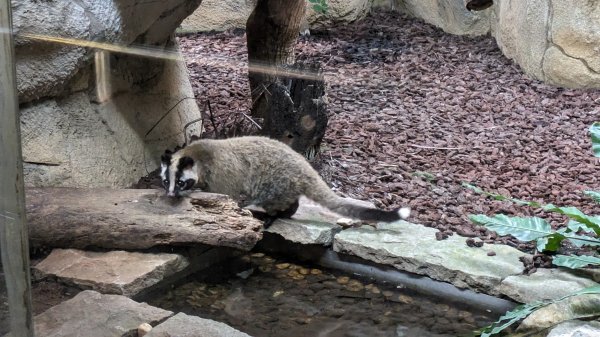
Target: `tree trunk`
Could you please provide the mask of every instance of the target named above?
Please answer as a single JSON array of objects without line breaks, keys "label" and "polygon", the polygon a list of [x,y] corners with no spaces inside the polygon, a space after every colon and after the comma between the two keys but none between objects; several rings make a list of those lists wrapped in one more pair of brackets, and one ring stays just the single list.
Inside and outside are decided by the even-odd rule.
[{"label": "tree trunk", "polygon": [[281,141],[287,144],[311,161],[316,155],[327,125],[326,105],[324,99],[325,90],[324,79],[319,66],[304,64],[294,66],[294,48],[301,24],[305,15],[305,0],[258,0],[255,8],[247,22],[247,38],[249,65],[249,77],[252,100],[252,116],[263,120],[262,134]]},{"label": "tree trunk", "polygon": [[83,189],[61,188],[32,188],[27,190],[26,197],[27,219],[29,226],[30,245],[34,247],[55,247],[83,249],[93,247],[116,249],[143,249],[164,245],[192,246],[199,244],[231,247],[243,250],[250,250],[262,236],[260,222],[252,217],[249,211],[240,209],[234,201],[225,195],[195,192],[184,198],[168,198],[163,191],[136,189]]},{"label": "tree trunk", "polygon": [[269,86],[269,91],[264,93],[260,100],[268,102],[263,107],[265,111],[263,134],[271,138],[279,140],[287,144],[296,151],[304,155],[310,161],[314,160],[325,132],[328,120],[324,96],[325,92],[324,80],[319,67],[312,65],[296,64],[294,72],[312,75],[305,77],[297,77],[293,74],[280,76],[277,81]]},{"label": "tree trunk", "polygon": [[294,63],[294,49],[299,32],[301,23],[305,15],[306,7],[305,0],[258,0],[254,9],[247,21],[246,27],[249,69],[249,80],[253,105],[251,114],[255,117],[262,118],[255,106],[264,90],[272,83],[279,66]]}]

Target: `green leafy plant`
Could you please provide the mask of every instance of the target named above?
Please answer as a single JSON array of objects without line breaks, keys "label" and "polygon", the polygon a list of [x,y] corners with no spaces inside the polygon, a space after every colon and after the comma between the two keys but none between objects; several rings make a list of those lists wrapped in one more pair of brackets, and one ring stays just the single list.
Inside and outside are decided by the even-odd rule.
[{"label": "green leafy plant", "polygon": [[[484,191],[474,185],[463,183],[464,187],[498,200],[512,201],[520,205],[527,205],[531,207],[540,208],[545,211],[562,214],[571,219],[565,228],[553,230],[547,220],[537,217],[510,217],[502,214],[498,214],[491,217],[482,214],[470,215],[469,219],[475,223],[483,225],[495,231],[500,235],[511,235],[522,241],[535,241],[537,251],[555,252],[559,249],[563,240],[568,240],[577,247],[587,246],[600,246],[600,239],[585,235],[578,235],[579,231],[600,235],[600,217],[588,216],[575,207],[558,207],[552,204],[545,204],[519,199],[515,199],[505,196]],[[565,256],[553,260],[554,265],[571,268],[580,268],[582,261],[580,257]],[[600,265],[600,259],[595,258],[589,260],[588,264],[595,264]]]},{"label": "green leafy plant", "polygon": [[600,122],[597,122],[593,123],[589,130],[591,138],[592,144],[592,150],[594,154],[596,157],[600,157]]},{"label": "green leafy plant", "polygon": [[312,4],[312,7],[315,12],[323,14],[327,13],[327,12],[329,8],[326,0],[308,0],[309,3]]},{"label": "green leafy plant", "polygon": [[[480,214],[468,216],[471,221],[485,226],[495,231],[500,235],[511,235],[522,241],[535,241],[537,251],[556,252],[564,240],[568,240],[577,247],[588,246],[600,246],[600,216],[593,216],[587,215],[575,207],[559,207],[552,204],[543,204],[536,202],[513,198],[484,191],[476,186],[463,182],[463,186],[476,192],[501,201],[510,201],[515,203],[541,209],[546,212],[554,212],[566,216],[569,220],[565,227],[554,231],[545,219],[537,217],[511,217],[501,214],[497,214],[491,217]],[[518,306],[513,310],[508,312],[497,321],[479,331],[481,337],[488,337],[499,333],[513,324],[523,319],[536,310],[543,307],[570,297],[585,294],[600,294],[600,286],[595,286],[549,301],[540,301]],[[556,255],[553,259],[553,265],[574,269],[581,268],[591,265],[600,266],[600,258],[593,256],[578,256]],[[589,128],[592,144],[592,151],[596,157],[600,157],[600,123],[596,122]],[[583,191],[585,195],[600,204],[600,192],[592,191]],[[592,235],[580,235],[581,232]],[[596,312],[591,316],[596,316],[600,313]]]}]

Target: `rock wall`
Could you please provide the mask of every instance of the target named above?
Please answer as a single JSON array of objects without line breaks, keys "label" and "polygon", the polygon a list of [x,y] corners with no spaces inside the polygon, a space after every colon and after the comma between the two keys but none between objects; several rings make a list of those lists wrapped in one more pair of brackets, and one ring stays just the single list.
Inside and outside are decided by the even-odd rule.
[{"label": "rock wall", "polygon": [[[160,152],[184,141],[183,126],[188,122],[201,116],[194,99],[185,99],[147,135],[146,134],[181,98],[194,97],[186,68],[172,34],[183,19],[195,10],[201,1],[172,0],[147,2],[134,0],[103,1],[83,0],[74,2],[65,0],[46,1],[18,0],[12,2],[15,33],[17,81],[21,112],[21,130],[26,185],[34,186],[115,187],[128,186],[157,167]],[[92,47],[80,45],[90,41],[103,43]],[[130,54],[134,52],[146,53],[150,50],[151,57]],[[189,133],[198,133],[200,128],[197,124]]]},{"label": "rock wall", "polygon": [[[199,8],[189,17],[183,21],[181,28],[181,32],[220,31],[235,28],[240,28],[245,29],[246,22],[255,5],[256,0],[204,0]],[[310,27],[321,27],[331,25],[340,22],[352,22],[362,18],[367,15],[374,0],[328,0],[329,11],[325,14],[317,13],[307,4],[307,21]]]}]

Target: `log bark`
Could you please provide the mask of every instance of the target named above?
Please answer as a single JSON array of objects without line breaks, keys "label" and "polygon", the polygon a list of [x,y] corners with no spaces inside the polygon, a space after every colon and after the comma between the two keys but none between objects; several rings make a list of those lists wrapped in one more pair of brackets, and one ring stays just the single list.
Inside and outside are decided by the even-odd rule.
[{"label": "log bark", "polygon": [[309,77],[297,77],[293,75],[281,75],[276,82],[269,86],[268,92],[264,92],[260,100],[266,102],[262,106],[265,112],[263,135],[279,140],[289,145],[292,149],[304,155],[311,162],[318,152],[319,147],[325,133],[328,121],[325,99],[325,88],[324,79],[319,66],[306,64],[295,64],[294,72],[314,75]]},{"label": "log bark", "polygon": [[262,118],[262,110],[256,107],[260,104],[259,98],[276,76],[278,67],[294,63],[294,49],[306,8],[305,0],[258,0],[254,9],[247,21],[246,31],[249,67],[249,80],[253,105],[251,114],[255,117]]},{"label": "log bark", "polygon": [[143,249],[165,245],[190,246],[198,244],[230,247],[242,250],[249,250],[262,238],[261,223],[252,217],[249,211],[240,209],[232,199],[224,195],[196,192],[187,197],[177,198],[169,198],[161,190],[127,189],[84,189],[62,188],[29,188],[26,194],[26,206],[30,243],[31,247],[55,247],[84,249],[93,247],[113,249]]}]

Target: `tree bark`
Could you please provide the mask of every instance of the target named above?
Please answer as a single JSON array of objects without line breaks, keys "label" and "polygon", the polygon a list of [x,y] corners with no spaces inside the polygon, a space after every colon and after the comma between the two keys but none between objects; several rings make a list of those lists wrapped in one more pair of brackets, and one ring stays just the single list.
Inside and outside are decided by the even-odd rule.
[{"label": "tree bark", "polygon": [[306,10],[305,0],[258,0],[255,8],[247,22],[247,38],[249,65],[249,77],[252,100],[251,116],[262,119],[262,135],[282,141],[311,161],[316,155],[327,125],[326,107],[324,98],[325,92],[324,79],[319,66],[304,64],[294,64],[294,48]]},{"label": "tree bark", "polygon": [[308,77],[297,77],[293,75],[281,75],[276,82],[269,86],[268,98],[264,99],[269,103],[264,105],[265,112],[263,134],[271,138],[279,140],[287,144],[296,151],[304,155],[309,161],[313,160],[317,153],[321,142],[326,130],[328,120],[325,99],[325,86],[323,77],[319,67],[297,63],[294,67],[295,72],[312,75]]},{"label": "tree bark", "polygon": [[242,250],[250,250],[262,236],[261,223],[252,217],[249,211],[240,209],[234,201],[225,195],[195,192],[188,197],[178,198],[168,198],[163,191],[136,189],[82,189],[60,188],[32,188],[27,190],[26,203],[30,242],[33,247],[55,247],[83,249],[93,247],[113,249],[144,249],[156,246],[169,245],[189,246],[200,244],[231,247]]},{"label": "tree bark", "polygon": [[263,91],[273,82],[278,67],[294,63],[294,55],[295,45],[299,32],[301,23],[305,15],[306,7],[305,0],[258,0],[254,9],[247,21],[246,27],[249,69],[249,80],[253,105],[251,115],[261,118],[260,109],[255,108]]}]

